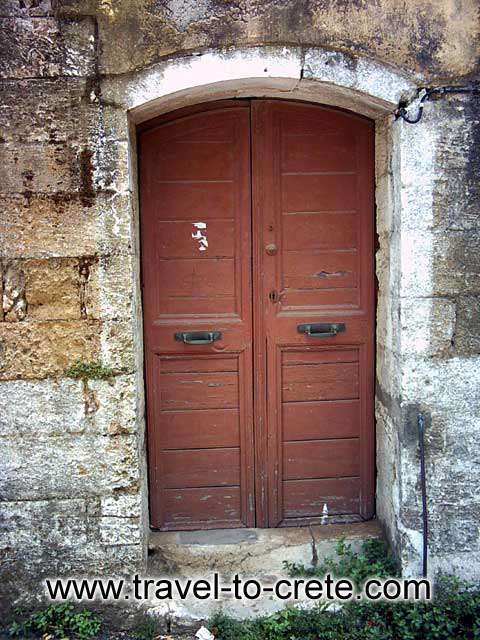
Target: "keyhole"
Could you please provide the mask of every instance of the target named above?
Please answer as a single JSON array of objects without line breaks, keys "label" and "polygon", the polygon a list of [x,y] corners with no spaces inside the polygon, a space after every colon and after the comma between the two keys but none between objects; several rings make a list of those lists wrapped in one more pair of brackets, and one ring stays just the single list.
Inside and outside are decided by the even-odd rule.
[{"label": "keyhole", "polygon": [[278,302],[279,298],[279,295],[277,291],[276,290],[272,290],[269,294],[269,299],[274,303]]}]

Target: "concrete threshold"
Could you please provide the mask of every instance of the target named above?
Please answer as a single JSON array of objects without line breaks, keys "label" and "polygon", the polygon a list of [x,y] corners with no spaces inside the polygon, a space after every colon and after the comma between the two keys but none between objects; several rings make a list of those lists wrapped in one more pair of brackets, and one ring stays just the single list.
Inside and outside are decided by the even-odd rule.
[{"label": "concrete threshold", "polygon": [[[211,579],[215,572],[219,573],[222,583],[229,584],[232,577],[238,573],[244,580],[255,579],[265,584],[271,584],[289,575],[282,562],[287,561],[305,565],[320,564],[328,556],[334,556],[336,543],[343,538],[355,548],[359,548],[363,541],[370,538],[382,538],[382,532],[378,521],[373,520],[366,522],[337,525],[333,524],[304,527],[268,529],[242,529],[172,532],[154,532],[150,533],[148,577],[193,578]],[[197,627],[215,611],[220,609],[238,618],[252,617],[267,614],[285,607],[286,603],[267,596],[251,601],[236,601],[231,594],[222,594],[220,601],[197,600],[192,597],[182,600],[169,601],[168,605],[155,606],[151,613],[164,617],[168,616],[170,630],[184,633]]]}]

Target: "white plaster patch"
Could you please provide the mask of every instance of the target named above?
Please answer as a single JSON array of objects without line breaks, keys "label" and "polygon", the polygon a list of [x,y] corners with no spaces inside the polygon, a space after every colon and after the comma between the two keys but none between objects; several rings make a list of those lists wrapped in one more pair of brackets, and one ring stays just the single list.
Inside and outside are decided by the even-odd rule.
[{"label": "white plaster patch", "polygon": [[192,223],[194,230],[191,235],[192,239],[197,240],[198,244],[198,249],[201,253],[207,250],[209,246],[207,236],[207,224],[201,221]]}]

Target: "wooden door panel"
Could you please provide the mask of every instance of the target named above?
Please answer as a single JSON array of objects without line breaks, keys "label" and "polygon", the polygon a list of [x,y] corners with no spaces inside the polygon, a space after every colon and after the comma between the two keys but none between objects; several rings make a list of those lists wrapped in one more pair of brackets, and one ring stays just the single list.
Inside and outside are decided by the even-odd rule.
[{"label": "wooden door panel", "polygon": [[208,251],[199,252],[197,243],[192,243],[192,233],[196,232],[192,222],[187,220],[175,221],[157,221],[156,225],[155,250],[157,258],[163,259],[180,258],[193,258],[210,260],[224,258],[233,259],[235,254],[234,220],[229,219],[208,219]]},{"label": "wooden door panel", "polygon": [[351,478],[341,478],[298,480],[284,481],[283,486],[285,517],[290,520],[294,520],[311,517],[318,517],[318,513],[323,512],[324,505],[327,505],[329,515],[345,515],[358,514],[360,510],[360,481],[358,477]]},{"label": "wooden door panel", "polygon": [[234,262],[230,259],[206,259],[202,257],[191,260],[171,259],[159,262],[157,271],[158,277],[162,284],[162,297],[171,298],[186,298],[197,299],[201,298],[210,299],[220,297],[229,297],[234,298],[235,283],[234,278]]},{"label": "wooden door panel", "polygon": [[[142,261],[146,364],[151,518],[153,526],[162,529],[186,529],[210,527],[247,526],[254,524],[253,471],[251,267],[250,114],[248,102],[222,104],[215,108],[182,112],[178,119],[164,118],[140,134]],[[221,338],[209,344],[186,344],[175,339],[175,333],[198,332],[221,332]]]},{"label": "wooden door panel", "polygon": [[321,401],[315,400],[310,402],[289,402],[282,405],[283,442],[333,438],[345,438],[358,437],[360,429],[360,400],[337,400]]},{"label": "wooden door panel", "polygon": [[166,489],[164,493],[164,499],[165,527],[171,529],[187,529],[221,527],[242,526],[241,517],[241,493],[239,487],[208,487],[208,491],[204,488]]},{"label": "wooden door panel", "polygon": [[235,214],[235,192],[230,181],[210,182],[206,191],[204,181],[190,182],[181,181],[177,182],[152,182],[148,186],[151,200],[161,202],[163,206],[153,208],[151,215],[154,220],[167,220],[171,222],[186,221],[197,221],[199,217],[199,202],[202,206],[200,211],[203,220],[210,220],[233,219]]},{"label": "wooden door panel", "polygon": [[[257,405],[267,426],[267,432],[257,451],[266,458],[267,494],[262,517],[270,526],[321,520],[325,503],[329,516],[345,515],[354,519],[371,517],[373,510],[373,351],[374,341],[373,198],[373,127],[370,121],[346,112],[312,105],[274,101],[260,101],[253,104],[253,187],[256,240],[254,255],[261,275],[257,280],[263,323],[258,318],[256,361],[266,372],[266,376],[257,375],[257,380],[266,386],[265,402]],[[332,338],[314,338],[297,332],[297,325],[308,323],[343,323],[346,329]],[[267,344],[267,356],[262,359],[261,348]]]},{"label": "wooden door panel", "polygon": [[356,210],[356,185],[357,179],[356,175],[352,173],[327,175],[319,174],[302,174],[282,174],[282,207],[284,213],[335,211],[341,212]]},{"label": "wooden door panel", "polygon": [[359,438],[350,439],[326,440],[311,440],[304,442],[285,442],[283,448],[283,476],[285,480],[329,478],[348,476],[359,476]]},{"label": "wooden door panel", "polygon": [[282,214],[282,231],[283,243],[282,248],[284,252],[295,251],[333,249],[337,251],[342,249],[349,250],[356,249],[358,245],[358,215],[354,213],[337,213],[312,212],[308,213],[298,213]]},{"label": "wooden door panel", "polygon": [[297,402],[302,401],[354,399],[358,398],[359,388],[358,380],[359,376],[358,363],[337,363],[333,364],[319,364],[291,366],[283,368],[282,398],[283,402]]},{"label": "wooden door panel", "polygon": [[355,309],[359,307],[360,303],[360,292],[358,288],[348,288],[334,289],[313,289],[309,290],[285,289],[280,291],[280,298],[282,302],[282,309],[285,311],[293,311],[300,312],[304,310],[308,311],[315,307],[321,307],[325,312],[328,308],[337,310],[341,308],[350,309]]},{"label": "wooden door panel", "polygon": [[164,449],[197,449],[213,447],[240,447],[239,422],[239,411],[237,407],[233,409],[209,409],[194,412],[186,410],[168,411],[162,412],[162,441]]},{"label": "wooden door panel", "polygon": [[166,488],[180,488],[234,486],[238,486],[240,479],[240,461],[238,448],[228,448],[220,449],[215,448],[209,449],[163,451],[163,480]]},{"label": "wooden door panel", "polygon": [[182,374],[162,374],[159,383],[160,401],[162,410],[187,409],[191,410],[225,408],[238,408],[238,375],[234,373],[184,373]]},{"label": "wooden door panel", "polygon": [[358,257],[356,253],[327,251],[320,252],[314,251],[290,251],[284,253],[283,268],[283,289],[353,289],[358,287]]},{"label": "wooden door panel", "polygon": [[[227,134],[230,139],[223,142],[206,140],[197,142],[188,135],[169,141],[168,147],[158,151],[161,161],[158,165],[155,177],[157,184],[166,181],[201,181],[208,180],[229,181],[233,178],[234,168],[234,162],[231,135]],[[188,154],[188,163],[185,162],[185,154]],[[205,130],[205,137],[208,138],[209,131]]]},{"label": "wooden door panel", "polygon": [[356,171],[356,160],[355,153],[352,153],[352,131],[340,125],[341,129],[330,133],[319,130],[315,131],[307,130],[300,125],[296,133],[289,134],[286,131],[282,137],[282,172],[285,174],[339,171],[337,172]]}]

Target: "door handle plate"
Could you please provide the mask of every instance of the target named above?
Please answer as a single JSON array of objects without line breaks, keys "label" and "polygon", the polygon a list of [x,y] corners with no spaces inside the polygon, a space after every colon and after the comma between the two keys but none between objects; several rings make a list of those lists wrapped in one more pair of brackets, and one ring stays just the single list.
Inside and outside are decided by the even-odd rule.
[{"label": "door handle plate", "polygon": [[179,332],[175,333],[175,340],[182,342],[189,345],[203,345],[210,344],[222,338],[222,333],[218,331],[193,331],[191,332]]},{"label": "door handle plate", "polygon": [[318,338],[335,337],[337,333],[345,331],[346,328],[344,323],[317,323],[315,324],[301,324],[297,325],[297,329],[298,333],[301,333],[313,338]]}]

